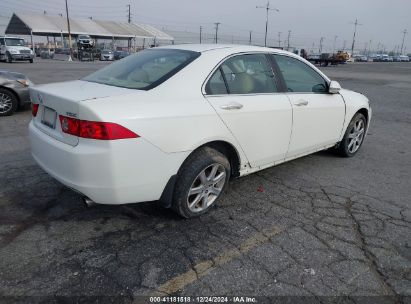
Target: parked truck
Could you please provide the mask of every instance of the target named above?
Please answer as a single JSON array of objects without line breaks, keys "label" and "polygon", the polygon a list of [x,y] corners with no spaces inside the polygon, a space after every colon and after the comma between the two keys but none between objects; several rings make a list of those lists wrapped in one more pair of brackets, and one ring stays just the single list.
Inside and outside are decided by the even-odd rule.
[{"label": "parked truck", "polygon": [[33,64],[34,56],[35,58],[35,53],[28,47],[27,47],[25,42],[23,38],[12,36],[0,36],[0,61],[6,61],[10,63],[17,60],[26,60]]},{"label": "parked truck", "polygon": [[334,54],[328,53],[316,54],[312,54],[308,55],[307,60],[312,62],[312,63],[321,65],[322,66],[334,65],[346,63],[350,58],[350,55],[346,52],[342,51],[338,51],[338,52]]}]

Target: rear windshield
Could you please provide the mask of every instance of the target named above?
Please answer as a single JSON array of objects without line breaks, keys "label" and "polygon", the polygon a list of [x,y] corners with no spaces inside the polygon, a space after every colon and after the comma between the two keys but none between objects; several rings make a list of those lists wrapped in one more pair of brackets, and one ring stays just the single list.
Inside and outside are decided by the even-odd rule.
[{"label": "rear windshield", "polygon": [[154,88],[168,79],[201,55],[200,53],[184,50],[162,49],[151,49],[138,52],[138,53],[127,57],[104,68],[84,78],[83,80],[93,82],[114,86],[133,89],[148,90]]}]

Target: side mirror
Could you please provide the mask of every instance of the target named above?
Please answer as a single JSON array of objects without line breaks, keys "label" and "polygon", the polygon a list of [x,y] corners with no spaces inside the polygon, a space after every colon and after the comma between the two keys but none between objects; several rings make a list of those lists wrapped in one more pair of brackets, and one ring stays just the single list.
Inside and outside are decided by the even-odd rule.
[{"label": "side mirror", "polygon": [[336,81],[331,81],[329,85],[329,93],[332,94],[338,94],[340,92],[341,88],[340,84]]}]

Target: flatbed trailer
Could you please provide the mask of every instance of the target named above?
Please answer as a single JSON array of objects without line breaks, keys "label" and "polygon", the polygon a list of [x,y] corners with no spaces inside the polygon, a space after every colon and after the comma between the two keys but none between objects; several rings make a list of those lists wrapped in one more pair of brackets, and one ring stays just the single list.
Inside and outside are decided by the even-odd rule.
[{"label": "flatbed trailer", "polygon": [[335,65],[333,66],[340,64],[344,64],[347,62],[348,58],[348,54],[341,52],[336,53],[338,54],[333,54],[325,53],[321,54],[319,57],[308,57],[308,59],[307,60],[315,64],[322,66]]}]

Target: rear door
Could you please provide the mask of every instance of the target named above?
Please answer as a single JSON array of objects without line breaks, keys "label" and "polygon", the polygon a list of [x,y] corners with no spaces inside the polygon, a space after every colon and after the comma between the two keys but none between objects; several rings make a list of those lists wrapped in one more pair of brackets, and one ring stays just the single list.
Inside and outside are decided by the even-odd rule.
[{"label": "rear door", "polygon": [[277,55],[273,55],[281,73],[287,89],[287,94],[293,107],[293,126],[289,149],[287,154],[287,158],[301,155],[337,142],[339,139],[342,131],[345,115],[345,104],[341,94],[328,94],[328,83],[318,72],[301,60],[285,55]]},{"label": "rear door", "polygon": [[258,53],[254,54],[241,54],[228,58],[214,73],[208,82],[205,89],[207,99],[237,140],[245,153],[252,167],[256,167],[271,164],[284,158],[288,149],[292,123],[292,108],[287,96],[279,91],[278,79],[274,74],[270,63],[266,54]]}]

